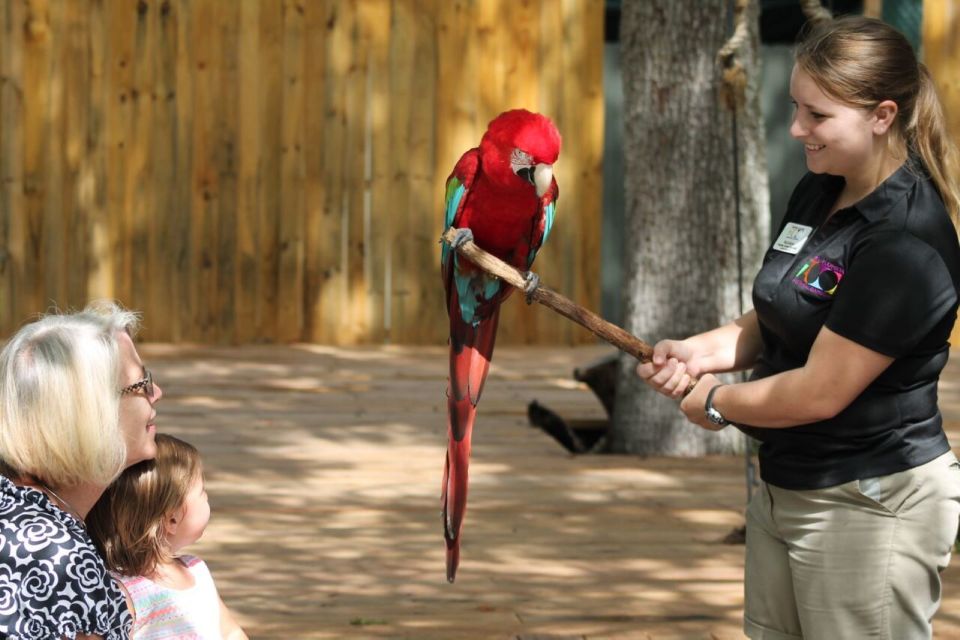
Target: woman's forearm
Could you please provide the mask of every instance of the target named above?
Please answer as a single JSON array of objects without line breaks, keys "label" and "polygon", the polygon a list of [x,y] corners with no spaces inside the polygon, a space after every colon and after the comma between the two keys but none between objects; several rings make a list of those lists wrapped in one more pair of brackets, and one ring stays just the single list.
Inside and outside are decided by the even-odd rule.
[{"label": "woman's forearm", "polygon": [[700,373],[723,373],[748,369],[754,365],[761,351],[762,345],[758,321],[755,312],[751,310],[739,318],[719,328],[694,336],[685,340],[697,355]]},{"label": "woman's forearm", "polygon": [[823,394],[810,393],[809,380],[803,368],[792,370],[763,379],[722,387],[714,393],[713,404],[729,422],[765,428],[786,428],[815,422],[831,418],[837,412],[832,403],[817,402],[817,398],[825,398]]},{"label": "woman's forearm", "polygon": [[790,370],[759,380],[721,387],[714,393],[713,405],[728,420],[734,423],[767,428],[785,428],[825,420],[833,417],[848,406],[893,362],[893,358],[873,351],[824,328],[819,334],[803,367]]}]

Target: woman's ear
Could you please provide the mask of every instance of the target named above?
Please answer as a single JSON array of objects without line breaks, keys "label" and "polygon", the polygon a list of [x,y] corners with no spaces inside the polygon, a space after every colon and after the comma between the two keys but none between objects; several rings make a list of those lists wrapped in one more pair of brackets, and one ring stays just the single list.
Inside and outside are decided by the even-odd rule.
[{"label": "woman's ear", "polygon": [[874,112],[873,133],[876,135],[883,135],[889,131],[898,113],[898,106],[893,100],[884,100],[875,108]]}]

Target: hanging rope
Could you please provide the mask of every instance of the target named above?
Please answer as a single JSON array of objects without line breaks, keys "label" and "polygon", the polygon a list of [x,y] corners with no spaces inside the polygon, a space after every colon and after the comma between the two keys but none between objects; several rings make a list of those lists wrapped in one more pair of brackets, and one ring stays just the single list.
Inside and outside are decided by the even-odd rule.
[{"label": "hanging rope", "polygon": [[741,48],[747,43],[750,33],[747,17],[751,13],[747,10],[755,0],[735,0],[733,11],[733,25],[732,34],[718,52],[717,58],[722,74],[720,90],[721,101],[730,109],[732,118],[732,142],[734,181],[734,193],[738,278],[738,300],[740,315],[744,313],[743,304],[743,264],[740,168],[738,112],[746,103],[747,73],[740,56]]},{"label": "hanging rope", "polygon": [[822,6],[820,0],[800,0],[801,7],[804,14],[810,22],[815,23],[832,20],[833,16],[830,10]]},{"label": "hanging rope", "polygon": [[[746,104],[747,74],[739,53],[747,41],[750,33],[747,18],[751,0],[735,0],[733,14],[733,33],[717,54],[717,60],[721,69],[720,100],[731,111],[732,159],[734,178],[734,201],[737,271],[737,283],[739,316],[743,316],[744,280],[740,168],[738,112]],[[746,499],[749,504],[756,481],[756,470],[752,460],[750,440],[745,436],[746,444],[744,451]],[[730,533],[725,540],[731,543],[741,543],[746,529],[739,528]],[[741,372],[741,381],[746,381],[746,376]]]},{"label": "hanging rope", "polygon": [[746,91],[747,79],[746,71],[740,58],[739,51],[749,37],[749,26],[746,19],[748,5],[753,0],[735,0],[733,16],[734,27],[733,33],[717,54],[717,60],[721,67],[722,79],[720,90],[721,101],[731,110],[735,111],[744,104]]}]

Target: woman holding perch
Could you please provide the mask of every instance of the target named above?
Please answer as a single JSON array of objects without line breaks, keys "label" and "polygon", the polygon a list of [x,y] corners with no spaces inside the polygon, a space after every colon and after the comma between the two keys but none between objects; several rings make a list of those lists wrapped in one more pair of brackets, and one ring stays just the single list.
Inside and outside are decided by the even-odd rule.
[{"label": "woman holding perch", "polygon": [[[814,28],[798,47],[790,85],[796,111],[790,131],[804,145],[809,172],[794,190],[782,225],[753,285],[754,309],[729,325],[682,340],[665,340],[655,345],[653,362],[638,366],[638,374],[660,393],[679,398],[695,377],[700,381],[679,406],[690,421],[709,430],[732,424],[761,441],[759,454],[762,485],[748,506],[745,581],[745,632],[752,638],[930,638],[932,618],[940,603],[940,571],[948,564],[960,517],[960,469],[944,433],[937,403],[937,380],[947,360],[960,289],[960,248],[953,222],[960,211],[957,152],[947,136],[942,110],[929,75],[902,34],[879,21],[851,16]],[[722,386],[712,374],[754,368],[750,382]]]}]

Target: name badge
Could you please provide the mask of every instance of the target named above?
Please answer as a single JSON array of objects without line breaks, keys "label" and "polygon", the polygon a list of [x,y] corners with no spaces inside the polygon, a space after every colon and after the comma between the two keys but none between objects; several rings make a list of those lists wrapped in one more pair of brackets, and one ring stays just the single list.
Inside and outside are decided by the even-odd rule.
[{"label": "name badge", "polygon": [[779,236],[773,246],[773,249],[790,254],[797,254],[813,231],[813,227],[792,223],[788,223]]}]

